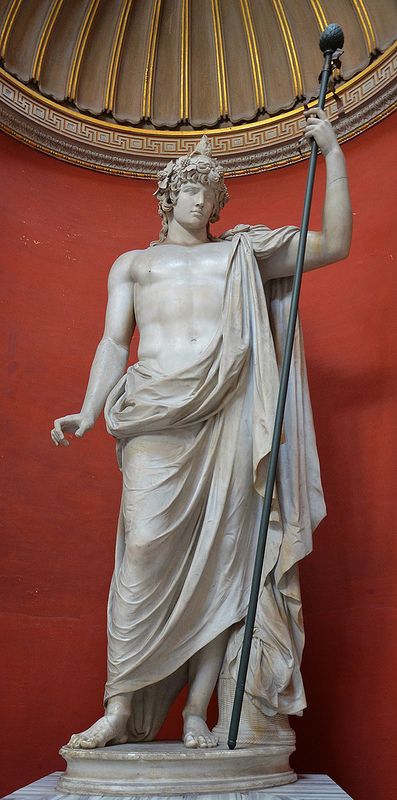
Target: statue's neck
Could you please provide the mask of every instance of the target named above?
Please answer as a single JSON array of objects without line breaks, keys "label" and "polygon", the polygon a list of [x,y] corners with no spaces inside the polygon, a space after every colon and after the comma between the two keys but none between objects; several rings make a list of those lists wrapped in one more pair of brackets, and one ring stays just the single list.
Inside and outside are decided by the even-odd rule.
[{"label": "statue's neck", "polygon": [[173,219],[169,222],[167,235],[164,244],[174,244],[184,246],[191,246],[210,242],[208,237],[207,226],[204,227],[197,230],[190,230],[182,226],[175,220]]}]

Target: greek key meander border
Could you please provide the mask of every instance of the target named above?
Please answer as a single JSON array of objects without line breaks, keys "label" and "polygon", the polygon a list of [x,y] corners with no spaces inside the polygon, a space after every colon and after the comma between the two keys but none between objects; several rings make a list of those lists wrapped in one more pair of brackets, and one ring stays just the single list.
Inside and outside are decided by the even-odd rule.
[{"label": "greek key meander border", "polygon": [[[143,178],[154,178],[166,159],[188,152],[201,133],[150,132],[116,126],[70,111],[37,94],[0,69],[0,128],[26,144],[45,153],[83,167],[125,176]],[[300,108],[264,122],[234,128],[210,131],[214,152],[224,166],[226,175],[231,176],[275,169],[307,158],[307,152],[300,154],[297,148],[297,142],[301,135],[303,120]],[[397,109],[397,42],[381,58],[359,76],[338,89],[337,94],[344,104],[341,113],[333,95],[328,96],[326,109],[341,142],[354,137]],[[139,141],[146,145],[137,148],[130,143]]]}]

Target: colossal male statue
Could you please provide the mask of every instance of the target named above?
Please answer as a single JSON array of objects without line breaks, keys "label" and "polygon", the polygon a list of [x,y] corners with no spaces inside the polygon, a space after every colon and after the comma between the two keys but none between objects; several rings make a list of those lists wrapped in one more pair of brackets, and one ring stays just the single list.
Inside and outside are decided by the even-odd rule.
[{"label": "colossal male statue", "polygon": [[[188,682],[189,692],[183,713],[185,747],[216,747],[219,738],[206,725],[207,707],[220,672],[235,680],[247,604],[278,390],[278,373],[299,233],[298,228],[239,225],[219,238],[212,238],[208,224],[217,220],[228,197],[220,165],[211,156],[209,141],[204,137],[193,153],[168,164],[161,174],[157,194],[162,225],[159,241],[146,249],[121,254],[109,273],[109,296],[104,333],[94,358],[81,412],[55,420],[52,436],[55,445],[68,444],[65,432],[80,437],[91,429],[103,408],[108,430],[116,439],[123,484],[114,573],[109,596],[108,627],[108,678],[105,690],[105,715],[82,733],[73,735],[69,744],[75,748],[95,748],[110,744],[154,739],[179,689]],[[246,689],[247,700],[265,717],[300,713],[306,705],[300,670],[303,636],[297,564],[310,550],[312,531],[325,514],[300,334],[297,330],[290,386],[263,576]],[[322,230],[309,232],[305,260],[305,271],[346,258],[350,247],[351,213],[344,158],[323,110],[308,111],[305,136],[316,140],[326,160],[327,177]],[[136,321],[140,334],[138,362],[126,370],[130,342]]]}]

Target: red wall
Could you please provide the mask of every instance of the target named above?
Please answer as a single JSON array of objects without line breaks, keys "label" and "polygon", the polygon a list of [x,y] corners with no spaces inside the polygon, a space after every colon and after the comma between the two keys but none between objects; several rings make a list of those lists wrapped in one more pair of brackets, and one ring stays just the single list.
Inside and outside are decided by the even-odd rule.
[{"label": "red wall", "polygon": [[[2,564],[3,681],[2,704],[2,792],[6,793],[64,765],[56,752],[72,733],[84,728],[100,713],[105,670],[105,608],[112,563],[120,484],[112,440],[105,435],[102,421],[86,438],[66,449],[51,446],[49,431],[53,417],[79,410],[92,354],[101,332],[108,266],[124,250],[143,247],[158,234],[159,222],[152,194],[155,184],[103,175],[63,164],[1,135],[3,227],[2,244],[3,280],[1,299],[6,351],[1,462],[4,466],[6,488]],[[396,172],[391,171],[396,142],[393,116],[344,146],[350,169],[355,220],[353,248],[349,260],[305,277],[301,304],[319,449],[329,513],[317,535],[315,551],[301,567],[307,640],[303,667],[310,708],[295,722],[299,742],[294,764],[299,771],[328,773],[357,800],[391,800],[396,740],[396,542],[393,516],[396,487],[392,461],[396,448],[395,403],[396,296],[394,292],[396,264]],[[271,226],[299,222],[307,165],[301,164],[284,170],[228,181],[232,199],[217,230],[241,222],[265,222]],[[313,228],[319,225],[324,170],[320,164],[312,221]],[[175,713],[164,731],[168,738],[179,736],[181,723]]]}]

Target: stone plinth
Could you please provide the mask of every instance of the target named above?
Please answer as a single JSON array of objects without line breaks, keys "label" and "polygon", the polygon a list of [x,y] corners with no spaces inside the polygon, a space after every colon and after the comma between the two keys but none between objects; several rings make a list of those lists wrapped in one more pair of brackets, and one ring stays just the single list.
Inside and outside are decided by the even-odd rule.
[{"label": "stone plinth", "polygon": [[201,793],[245,791],[290,783],[296,780],[296,776],[289,766],[289,757],[294,748],[289,745],[265,744],[238,747],[232,752],[224,745],[208,749],[187,749],[179,742],[153,742],[141,744],[128,744],[90,750],[62,748],[60,753],[67,763],[66,771],[59,781],[58,790],[72,794],[141,795],[150,796]]}]

